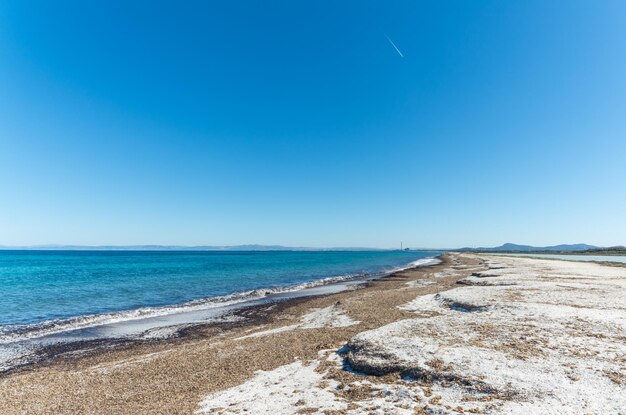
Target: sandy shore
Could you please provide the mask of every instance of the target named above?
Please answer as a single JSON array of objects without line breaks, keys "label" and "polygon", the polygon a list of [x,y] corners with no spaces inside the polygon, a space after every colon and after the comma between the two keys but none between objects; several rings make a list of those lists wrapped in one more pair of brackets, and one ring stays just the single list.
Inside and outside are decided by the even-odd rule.
[{"label": "sandy shore", "polygon": [[368,284],[365,288],[314,298],[307,298],[240,311],[236,322],[193,329],[180,339],[121,347],[84,356],[66,355],[47,364],[0,377],[0,413],[84,413],[103,414],[156,413],[353,414],[362,413],[498,413],[621,414],[626,406],[626,277],[624,268],[560,261],[451,254],[439,265],[407,270]]}]

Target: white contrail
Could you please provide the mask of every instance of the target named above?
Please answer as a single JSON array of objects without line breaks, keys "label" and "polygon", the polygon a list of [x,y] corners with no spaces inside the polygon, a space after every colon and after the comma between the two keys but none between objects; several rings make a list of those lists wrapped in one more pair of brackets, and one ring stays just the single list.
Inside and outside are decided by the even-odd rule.
[{"label": "white contrail", "polygon": [[385,35],[387,39],[393,47],[402,58],[404,57],[402,53],[399,49],[389,37],[390,36]]}]

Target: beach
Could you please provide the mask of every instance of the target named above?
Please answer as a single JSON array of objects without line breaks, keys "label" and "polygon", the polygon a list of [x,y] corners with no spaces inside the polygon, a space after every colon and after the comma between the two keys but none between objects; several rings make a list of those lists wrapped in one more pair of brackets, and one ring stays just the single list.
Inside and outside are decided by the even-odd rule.
[{"label": "beach", "polygon": [[234,311],[228,319],[210,324],[189,326],[173,337],[149,341],[112,344],[90,351],[65,350],[50,359],[0,376],[0,414],[62,414],[79,413],[108,414],[147,413],[178,414],[209,413],[299,414],[418,413],[599,414],[623,414],[626,400],[626,268],[564,261],[452,253],[442,256],[440,264],[407,269],[376,280],[360,282],[345,291],[259,304]]}]

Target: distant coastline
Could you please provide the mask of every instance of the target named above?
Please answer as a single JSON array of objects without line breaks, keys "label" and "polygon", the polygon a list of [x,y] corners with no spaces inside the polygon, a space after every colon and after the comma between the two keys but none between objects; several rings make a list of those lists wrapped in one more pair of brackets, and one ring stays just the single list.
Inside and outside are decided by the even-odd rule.
[{"label": "distant coastline", "polygon": [[[155,244],[133,245],[77,245],[43,244],[39,245],[13,246],[9,245],[0,245],[0,251],[167,251],[178,252],[195,251],[201,252],[208,251],[250,251],[303,251],[307,252],[352,251],[378,252],[393,251],[401,250],[397,248],[362,247],[314,247],[254,244],[232,245],[163,245]],[[448,248],[414,247],[401,249],[405,251],[420,252],[457,252],[480,253],[526,253],[572,255],[616,255],[621,256],[626,255],[626,246],[601,247],[582,243],[576,244],[565,244],[550,246],[542,246],[520,245],[512,243],[506,243],[496,247],[478,247]]]},{"label": "distant coastline", "polygon": [[291,247],[279,245],[262,245],[256,244],[240,245],[218,246],[196,246],[174,245],[55,245],[52,244],[48,245],[16,246],[4,246],[0,245],[0,250],[10,250],[21,251],[25,250],[40,251],[48,250],[53,251],[323,251],[393,251],[394,249],[375,248],[365,247],[331,247],[327,248],[305,247]]}]

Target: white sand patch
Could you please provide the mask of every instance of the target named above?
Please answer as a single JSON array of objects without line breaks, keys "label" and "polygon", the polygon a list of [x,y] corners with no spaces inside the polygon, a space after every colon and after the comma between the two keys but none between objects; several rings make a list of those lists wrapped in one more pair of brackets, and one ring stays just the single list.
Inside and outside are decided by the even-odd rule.
[{"label": "white sand patch", "polygon": [[323,415],[325,410],[345,410],[347,406],[346,402],[336,397],[331,390],[337,385],[332,381],[322,382],[325,374],[315,371],[320,362],[315,361],[309,364],[297,361],[291,364],[285,365],[271,371],[258,371],[254,377],[241,385],[207,396],[201,403],[197,413],[224,414],[237,414],[244,413],[264,415],[287,414],[295,414],[301,410],[308,409],[306,413]]},{"label": "white sand patch", "polygon": [[357,324],[359,323],[348,316],[342,308],[337,305],[333,305],[322,309],[316,309],[302,317],[301,320],[300,328],[310,328],[333,327],[345,327]]},{"label": "white sand patch", "polygon": [[421,279],[419,280],[415,280],[406,282],[406,284],[407,288],[411,288],[412,289],[416,288],[420,288],[434,284],[435,284],[435,281],[425,279]]},{"label": "white sand patch", "polygon": [[451,268],[446,268],[445,270],[438,272],[434,273],[433,277],[438,278],[444,278],[456,276],[461,274],[459,272]]},{"label": "white sand patch", "polygon": [[414,382],[402,382],[390,384],[379,382],[373,377],[367,378],[359,376],[357,381],[344,384],[332,379],[327,372],[318,370],[321,362],[325,361],[340,369],[344,359],[334,351],[324,350],[319,352],[319,359],[307,364],[297,361],[268,372],[260,371],[250,380],[239,386],[207,396],[196,413],[227,414],[294,414],[309,413],[323,415],[336,411],[348,415],[375,414],[413,415],[430,399],[436,397],[437,387],[425,389]]},{"label": "white sand patch", "polygon": [[338,304],[319,309],[314,309],[300,318],[300,322],[296,324],[281,327],[262,331],[237,338],[239,340],[255,337],[265,336],[293,330],[298,329],[307,329],[329,327],[345,327],[357,324],[360,322],[350,318]]},{"label": "white sand patch", "polygon": [[437,294],[421,296],[401,307],[429,317],[403,320],[354,336],[349,343],[348,360],[355,370],[373,374],[396,372],[433,382],[432,394],[441,397],[427,404],[428,408],[439,413],[455,413],[448,408],[481,410],[485,413],[528,414],[579,414],[584,413],[625,414],[626,403],[626,270],[621,268],[553,261],[542,261],[514,258],[498,258],[493,268],[474,278],[500,281],[499,285],[465,286]]}]

